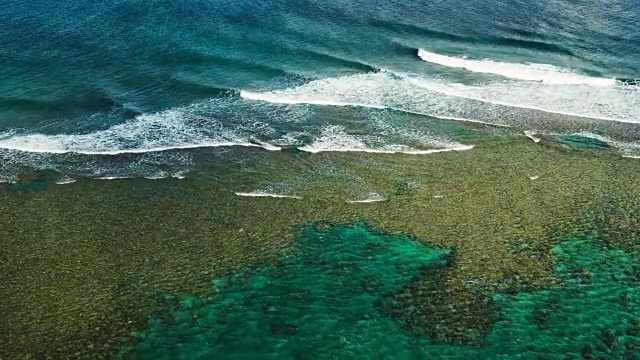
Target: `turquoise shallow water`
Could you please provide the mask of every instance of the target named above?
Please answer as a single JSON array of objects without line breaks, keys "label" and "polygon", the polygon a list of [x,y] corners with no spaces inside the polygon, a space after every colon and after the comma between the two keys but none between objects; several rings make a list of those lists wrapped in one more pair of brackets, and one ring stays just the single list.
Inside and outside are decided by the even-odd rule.
[{"label": "turquoise shallow water", "polygon": [[187,298],[175,300],[178,307],[164,318],[152,320],[148,331],[141,334],[142,342],[134,348],[123,353],[122,358],[254,358],[258,357],[299,358],[341,358],[364,355],[390,357],[409,350],[411,339],[403,335],[397,323],[381,314],[376,308],[376,303],[385,295],[401,289],[419,276],[423,267],[447,266],[446,250],[430,249],[412,240],[373,233],[362,227],[344,227],[315,232],[310,230],[303,234],[295,250],[274,265],[241,272],[215,281],[214,286],[216,294],[208,299]]},{"label": "turquoise shallow water", "polygon": [[[302,358],[445,358],[466,359],[470,358],[533,359],[587,358],[634,359],[640,357],[640,289],[637,285],[639,262],[622,251],[603,248],[596,239],[567,241],[552,249],[557,259],[556,272],[563,285],[539,292],[491,295],[500,313],[487,335],[474,346],[457,343],[454,339],[438,339],[413,335],[406,328],[412,317],[429,316],[415,309],[419,304],[397,298],[399,291],[452,265],[448,250],[431,248],[406,237],[383,235],[359,225],[305,231],[299,238],[294,250],[274,264],[238,272],[213,281],[214,295],[206,298],[187,296],[165,298],[164,315],[150,320],[148,329],[137,335],[140,343],[120,352],[121,359]],[[382,303],[402,303],[404,316],[390,317]],[[430,330],[448,325],[433,323]],[[470,318],[469,323],[482,320]]]}]

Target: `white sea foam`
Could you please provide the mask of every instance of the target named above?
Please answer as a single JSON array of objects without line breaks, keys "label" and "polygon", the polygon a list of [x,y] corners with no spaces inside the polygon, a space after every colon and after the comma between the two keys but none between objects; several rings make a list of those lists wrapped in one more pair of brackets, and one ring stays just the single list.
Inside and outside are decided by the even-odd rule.
[{"label": "white sea foam", "polygon": [[0,176],[0,183],[16,183],[18,179],[16,174],[3,174],[1,175]]},{"label": "white sea foam", "polygon": [[574,85],[581,84],[593,86],[611,86],[616,84],[615,79],[610,79],[587,76],[575,72],[569,69],[547,64],[529,63],[516,63],[495,61],[490,59],[476,60],[472,59],[449,56],[433,53],[419,48],[418,55],[424,61],[448,67],[459,68],[469,71],[481,73],[487,73],[501,76],[512,79],[535,81],[551,84],[559,84]]},{"label": "white sea foam", "polygon": [[[177,179],[182,179],[186,178],[186,172],[180,171],[170,175],[165,172],[161,172],[140,177],[151,180],[158,180],[165,179],[171,177]],[[100,176],[95,179],[104,180],[110,180],[131,179],[136,177],[134,176]]]},{"label": "white sea foam", "polygon": [[[325,151],[363,151],[377,153],[392,153],[425,154],[445,151],[469,149],[469,147],[429,134],[399,126],[384,126],[385,116],[353,132],[375,134],[376,136],[357,136],[347,135],[352,129],[346,129],[338,137],[328,138],[325,129],[318,127],[310,127],[300,120],[313,112],[301,107],[274,106],[267,103],[235,99],[216,100],[139,116],[134,119],[103,130],[80,134],[59,134],[49,135],[12,131],[0,135],[0,174],[12,180],[23,168],[50,169],[68,174],[107,179],[135,177],[160,178],[173,176],[169,173],[158,176],[159,171],[166,171],[168,166],[174,173],[191,169],[193,164],[188,152],[176,152],[167,150],[207,147],[231,147],[236,146],[257,147],[276,152],[283,146],[298,146],[304,151],[315,153]],[[182,178],[184,173],[179,173],[173,177]]]},{"label": "white sea foam", "polygon": [[366,103],[344,102],[330,100],[316,99],[307,99],[307,100],[291,98],[281,97],[277,94],[261,93],[257,93],[246,91],[241,91],[240,96],[245,99],[263,101],[274,103],[289,104],[295,104],[304,103],[316,105],[337,106],[356,106],[383,109],[387,108],[386,106]]},{"label": "white sea foam", "polygon": [[160,171],[160,172],[153,174],[145,176],[144,178],[152,180],[158,180],[167,178],[170,176],[167,172],[163,171]]},{"label": "white sea foam", "polygon": [[533,131],[526,130],[524,133],[525,136],[530,139],[535,143],[538,143],[542,140],[534,135],[537,135],[537,132]]},{"label": "white sea foam", "polygon": [[97,177],[97,179],[102,180],[112,180],[125,179],[129,179],[133,177],[125,176],[103,176],[101,177]]},{"label": "white sea foam", "polygon": [[368,203],[384,201],[387,199],[382,195],[381,194],[374,192],[370,192],[372,193],[369,193],[366,199],[358,200],[348,200],[347,203]]},{"label": "white sea foam", "polygon": [[246,197],[266,197],[279,198],[283,198],[302,199],[302,197],[290,195],[277,194],[261,190],[255,190],[257,191],[247,192],[235,192],[235,195]]},{"label": "white sea foam", "polygon": [[179,171],[172,174],[171,177],[178,179],[185,179],[186,177],[187,171]]},{"label": "white sea foam", "polygon": [[256,100],[274,103],[328,105],[344,106],[348,105],[396,110],[450,120],[471,121],[506,127],[517,121],[521,125],[527,126],[525,120],[534,120],[535,116],[558,121],[566,120],[566,116],[572,116],[628,122],[640,122],[640,87],[618,86],[595,86],[579,83],[574,85],[511,80],[511,81],[486,82],[471,85],[450,82],[441,79],[394,75],[386,71],[376,73],[358,74],[313,81],[297,87],[261,93],[241,92],[241,96],[249,100]]},{"label": "white sea foam", "polygon": [[[33,134],[18,134],[14,131],[6,134],[0,134],[0,149],[13,150],[25,152],[59,154],[73,153],[89,155],[107,155],[134,154],[181,149],[190,149],[204,147],[227,147],[234,146],[259,147],[272,151],[279,151],[280,147],[264,142],[252,141],[253,135],[271,131],[266,124],[252,118],[251,109],[235,108],[233,102],[227,99],[220,99],[150,114],[141,115],[132,120],[116,125],[104,130],[83,134],[59,134],[55,135]],[[224,123],[216,119],[222,116]]]},{"label": "white sea foam", "polygon": [[[415,99],[411,98],[409,86],[402,88],[402,84],[391,79],[383,72],[375,74],[360,74],[314,81],[296,88],[260,93],[241,91],[240,96],[245,99],[280,104],[304,104],[324,106],[347,106],[394,110],[448,120],[480,123],[495,126],[509,127],[509,125],[494,121],[484,121],[479,119],[467,118],[455,115],[460,114],[451,107],[451,111],[446,111],[444,104],[436,104],[437,99],[419,99],[424,93],[414,93]],[[424,100],[422,104],[415,101]],[[409,96],[403,99],[403,95]]]},{"label": "white sea foam", "polygon": [[56,181],[55,183],[60,185],[73,183],[77,180],[68,176],[64,176],[64,177]]},{"label": "white sea foam", "polygon": [[0,141],[0,148],[10,150],[15,150],[25,152],[61,154],[74,153],[86,155],[108,155],[135,154],[185,149],[191,149],[207,147],[231,147],[235,146],[250,147],[259,147],[271,151],[280,151],[280,147],[266,143],[256,143],[237,141],[237,142],[221,140],[217,141],[205,141],[194,143],[188,143],[163,146],[145,146],[138,148],[120,148],[116,143],[111,150],[108,146],[102,147],[94,142],[102,135],[98,133],[92,133],[85,135],[50,135],[34,134],[14,137]]},{"label": "white sea foam", "polygon": [[377,146],[374,144],[381,141],[373,136],[358,136],[347,134],[342,126],[328,126],[322,129],[321,135],[316,138],[311,144],[299,147],[300,150],[311,153],[330,152],[359,152],[392,154],[397,153],[419,155],[453,151],[462,151],[471,149],[474,147],[451,142],[440,144],[449,146],[450,147],[439,149],[415,149],[405,145],[393,144],[381,144]]},{"label": "white sea foam", "polygon": [[[514,126],[521,130],[546,130],[535,123],[535,116],[544,117],[545,124],[568,119],[566,115],[640,123],[640,86],[597,86],[602,79],[588,77],[560,68],[535,64],[510,64],[493,61],[461,59],[435,54],[437,61],[443,62],[445,66],[464,67],[472,71],[487,69],[507,77],[501,81],[477,83],[472,85],[386,72],[359,74],[313,81],[297,87],[260,93],[244,91],[240,93],[241,98],[217,99],[151,114],[144,114],[124,123],[91,133],[47,135],[12,131],[0,134],[0,175],[9,180],[22,168],[50,169],[92,177],[153,177],[161,170],[171,169],[166,176],[191,169],[190,161],[169,159],[175,155],[186,153],[166,150],[206,147],[258,147],[272,151],[280,150],[282,146],[297,146],[300,150],[312,153],[327,152],[356,152],[422,154],[467,150],[473,147],[448,140],[439,133],[428,129],[430,121],[411,127],[404,123],[392,123],[395,117],[388,109],[452,120],[470,121],[500,126]],[[363,121],[359,123],[328,117],[322,127],[310,125],[308,115],[318,111],[315,107],[272,105],[268,103],[364,107],[380,111],[353,110]],[[613,143],[627,156],[637,156],[640,146]],[[452,59],[462,61],[464,66],[445,64]],[[527,69],[525,78],[511,75]],[[433,54],[422,51],[421,55],[433,60]],[[538,138],[529,133],[524,133],[534,141]],[[110,155],[124,155],[110,160]],[[146,156],[158,158],[141,161]]]},{"label": "white sea foam", "polygon": [[640,88],[619,86],[609,87],[594,87],[586,85],[565,85],[524,82],[497,82],[472,85],[445,82],[437,79],[410,79],[415,85],[440,94],[457,98],[461,101],[467,100],[483,102],[491,105],[539,111],[555,114],[605,120],[625,122],[640,122]]}]

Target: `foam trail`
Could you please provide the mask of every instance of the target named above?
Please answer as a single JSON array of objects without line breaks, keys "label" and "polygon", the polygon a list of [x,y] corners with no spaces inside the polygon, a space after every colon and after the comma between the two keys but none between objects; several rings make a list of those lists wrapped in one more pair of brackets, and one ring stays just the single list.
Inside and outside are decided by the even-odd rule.
[{"label": "foam trail", "polygon": [[0,183],[7,183],[12,184],[17,183],[17,176],[11,175],[4,175],[0,176]]},{"label": "foam trail", "polygon": [[[190,149],[204,147],[228,147],[232,146],[259,147],[271,151],[279,151],[280,147],[263,142],[252,141],[253,135],[270,131],[263,123],[251,117],[257,112],[251,108],[236,108],[231,100],[218,100],[172,109],[157,113],[141,115],[130,121],[103,130],[85,134],[59,134],[55,135],[6,133],[0,135],[0,149],[35,153],[64,154],[71,153],[89,155],[106,155],[135,154],[182,149]],[[218,116],[226,119],[224,124],[218,121]]]},{"label": "foam trail", "polygon": [[151,180],[158,180],[167,178],[170,176],[165,172],[164,171],[151,175],[145,176],[144,178]]},{"label": "foam trail", "polygon": [[187,178],[186,177],[187,171],[179,171],[174,173],[170,176],[172,177],[179,180]]},{"label": "foam trail", "polygon": [[103,180],[114,180],[125,179],[129,179],[133,177],[125,176],[102,176],[104,177],[99,177],[96,179]]},{"label": "foam trail", "polygon": [[267,93],[255,93],[242,90],[239,95],[244,99],[251,100],[263,101],[267,102],[285,104],[296,104],[305,103],[314,105],[337,106],[345,106],[364,107],[380,109],[386,109],[386,106],[364,103],[353,103],[328,100],[316,99],[303,101],[290,98],[285,98],[275,95],[271,95]]},{"label": "foam trail", "polygon": [[359,152],[374,153],[393,154],[398,153],[415,155],[419,155],[453,151],[460,151],[472,149],[474,147],[457,143],[440,141],[433,139],[429,139],[434,145],[445,146],[445,148],[435,149],[415,149],[405,145],[389,144],[374,145],[381,141],[373,136],[364,136],[358,137],[346,133],[342,127],[338,126],[328,126],[323,129],[321,134],[310,144],[300,147],[299,150],[311,153],[332,152]]},{"label": "foam trail", "polygon": [[467,111],[457,111],[458,99],[444,97],[430,89],[428,91],[409,80],[400,78],[388,71],[382,71],[378,73],[359,74],[313,81],[297,87],[261,93],[241,91],[240,96],[248,100],[260,101],[281,104],[305,104],[329,106],[349,106],[391,110],[448,120],[477,123],[501,127],[511,127],[499,121],[487,121],[457,115],[467,115]]},{"label": "foam trail", "polygon": [[336,100],[329,100],[319,99],[308,96],[287,96],[287,89],[283,92],[261,93],[257,93],[245,91],[240,92],[241,97],[248,100],[268,102],[278,104],[304,104],[326,106],[333,106],[344,107],[348,106],[378,109],[384,109],[409,113],[417,115],[433,117],[444,120],[478,123],[492,126],[503,127],[510,127],[509,125],[484,121],[481,120],[458,117],[426,112],[422,112],[401,107],[388,106],[377,104],[375,98],[366,99],[371,102],[343,102]]},{"label": "foam trail", "polygon": [[579,74],[567,69],[552,65],[533,63],[517,63],[501,62],[487,59],[485,60],[476,60],[442,55],[419,49],[418,56],[424,61],[448,67],[459,68],[472,72],[493,74],[513,79],[532,81],[536,81],[551,84],[559,84],[574,85],[581,84],[593,86],[611,86],[617,84],[615,79],[598,78]]},{"label": "foam trail", "polygon": [[385,201],[387,199],[379,193],[373,192],[369,194],[369,195],[366,199],[360,200],[351,200],[345,201],[348,203],[369,203]]},{"label": "foam trail", "polygon": [[[13,130],[0,134],[0,177],[13,180],[25,169],[52,169],[64,174],[95,178],[141,177],[156,178],[163,171],[171,170],[176,178],[181,178],[192,168],[193,160],[189,152],[168,150],[219,147],[250,147],[278,151],[281,147],[255,139],[268,139],[273,130],[268,121],[273,118],[272,109],[284,118],[294,121],[305,114],[299,111],[253,104],[248,104],[234,97],[213,99],[155,113],[143,114],[125,122],[105,129],[81,134],[55,134],[25,133]],[[172,176],[168,171],[161,178]]]},{"label": "foam trail", "polygon": [[[137,177],[135,176],[101,176],[103,177],[98,177],[95,179],[104,180],[113,180],[132,179]],[[156,175],[143,176],[143,178],[150,180],[160,180],[168,178],[170,176],[169,175],[165,173],[163,174],[154,174]],[[181,179],[183,178],[179,178],[177,179]]]},{"label": "foam trail", "polygon": [[284,198],[301,199],[303,198],[298,196],[288,195],[276,194],[264,191],[258,190],[257,191],[247,192],[249,193],[243,192],[235,192],[234,194],[239,196],[248,197],[265,197],[280,198]]},{"label": "foam trail", "polygon": [[56,135],[50,136],[38,134],[33,134],[0,141],[0,148],[25,152],[59,154],[64,154],[73,153],[85,155],[107,155],[136,154],[154,152],[160,152],[173,150],[203,148],[204,147],[230,147],[234,146],[251,147],[258,147],[270,151],[278,151],[282,149],[277,146],[265,143],[259,144],[248,142],[213,141],[190,144],[178,144],[167,146],[148,147],[124,149],[104,150],[84,150],[87,148],[81,148],[67,147],[66,145],[74,142],[74,138],[84,136],[82,135]]},{"label": "foam trail", "polygon": [[57,184],[61,185],[68,184],[76,182],[76,179],[72,178],[68,176],[64,176],[63,178],[55,182]]},{"label": "foam trail", "polygon": [[597,87],[586,85],[547,84],[538,82],[508,81],[484,83],[474,85],[446,82],[441,79],[430,79],[401,76],[382,71],[378,73],[359,74],[313,81],[300,86],[262,93],[241,92],[241,96],[247,99],[273,103],[330,105],[343,106],[347,105],[396,110],[443,119],[467,121],[489,124],[495,126],[514,126],[526,127],[531,121],[523,122],[524,119],[542,118],[559,122],[568,120],[567,116],[624,122],[640,122],[640,87],[623,86]]},{"label": "foam trail", "polygon": [[534,135],[537,135],[537,132],[533,131],[526,130],[524,133],[525,136],[530,139],[535,143],[538,143],[542,140]]},{"label": "foam trail", "polygon": [[584,85],[557,85],[530,82],[522,83],[501,82],[477,85],[468,85],[457,83],[444,83],[439,80],[409,79],[412,83],[424,89],[445,95],[475,101],[479,101],[493,105],[539,111],[566,116],[572,116],[620,122],[640,122],[640,88],[596,87]]},{"label": "foam trail", "polygon": [[421,155],[446,152],[455,151],[463,151],[472,149],[474,146],[470,145],[468,146],[462,146],[455,148],[440,149],[418,150],[414,149],[408,150],[388,150],[380,149],[358,148],[344,148],[338,147],[334,148],[328,147],[321,147],[307,146],[298,148],[303,151],[311,153],[332,152],[363,152],[370,153],[391,154],[402,153],[400,154]]}]

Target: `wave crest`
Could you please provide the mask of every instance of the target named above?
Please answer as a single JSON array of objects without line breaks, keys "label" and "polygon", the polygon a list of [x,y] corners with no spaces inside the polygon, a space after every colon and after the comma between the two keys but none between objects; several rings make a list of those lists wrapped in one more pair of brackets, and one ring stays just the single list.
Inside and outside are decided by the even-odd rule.
[{"label": "wave crest", "polygon": [[576,73],[571,70],[552,65],[533,63],[517,63],[503,62],[486,59],[484,60],[477,60],[457,57],[453,57],[429,52],[423,49],[418,49],[418,56],[426,62],[437,64],[443,66],[454,68],[458,68],[477,73],[485,73],[497,75],[512,79],[540,82],[550,84],[555,84],[576,85],[580,84],[594,86],[611,86],[616,84],[616,80],[588,76]]},{"label": "wave crest", "polygon": [[630,86],[603,86],[550,84],[526,81],[481,83],[470,85],[431,78],[422,78],[396,74],[388,71],[376,73],[360,74],[312,81],[303,85],[286,89],[259,93],[241,91],[240,96],[246,99],[285,104],[307,104],[337,106],[352,106],[395,110],[444,119],[479,122],[499,126],[513,126],[523,130],[544,127],[563,128],[581,121],[588,123],[592,121],[609,120],[624,122],[640,122],[640,87]]}]

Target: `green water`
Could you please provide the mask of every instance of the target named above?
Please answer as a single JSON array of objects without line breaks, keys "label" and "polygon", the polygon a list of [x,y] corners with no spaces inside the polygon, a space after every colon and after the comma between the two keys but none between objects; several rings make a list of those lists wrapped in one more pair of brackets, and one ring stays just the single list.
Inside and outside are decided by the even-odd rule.
[{"label": "green water", "polygon": [[[421,317],[419,304],[397,301],[402,289],[455,264],[448,250],[432,248],[405,237],[384,235],[370,231],[364,226],[343,227],[306,231],[300,237],[295,249],[275,264],[241,271],[214,281],[215,295],[207,298],[186,297],[165,299],[171,310],[163,315],[150,320],[148,330],[138,334],[139,343],[121,352],[119,357],[125,359],[180,359],[331,358],[520,358],[525,359],[552,358],[587,358],[640,359],[640,294],[638,262],[623,251],[601,247],[596,240],[573,240],[552,248],[557,260],[557,275],[564,285],[536,293],[494,294],[493,300],[500,310],[500,316],[480,346],[466,346],[444,341],[436,342],[407,331],[408,316],[389,317],[380,304],[395,302],[407,307],[403,313]],[[449,326],[445,322],[429,325],[434,328]]]},{"label": "green water", "polygon": [[499,295],[495,297],[503,311],[503,317],[486,339],[486,344],[476,353],[483,354],[500,354],[509,357],[534,358],[539,355],[544,355],[548,358],[577,358],[640,359],[640,293],[638,261],[623,251],[603,248],[594,240],[573,240],[554,247],[552,251],[557,257],[557,274],[564,282],[564,286],[535,293],[521,293],[514,297]]},{"label": "green water", "polygon": [[609,148],[609,144],[604,141],[594,138],[577,135],[563,135],[558,137],[560,142],[571,147],[582,149],[602,150]]},{"label": "green water", "polygon": [[339,227],[321,231],[307,231],[300,238],[295,251],[275,265],[245,271],[215,281],[216,295],[209,299],[186,298],[168,318],[151,320],[149,330],[141,335],[141,343],[124,354],[123,358],[163,358],[168,359],[217,358],[253,359],[257,357],[300,358],[328,358],[370,355],[392,356],[400,351],[411,352],[411,343],[418,341],[404,335],[397,323],[381,314],[376,308],[376,303],[382,295],[398,290],[419,276],[424,267],[446,265],[446,250],[428,248],[407,238],[387,236],[370,232],[363,227]]}]

